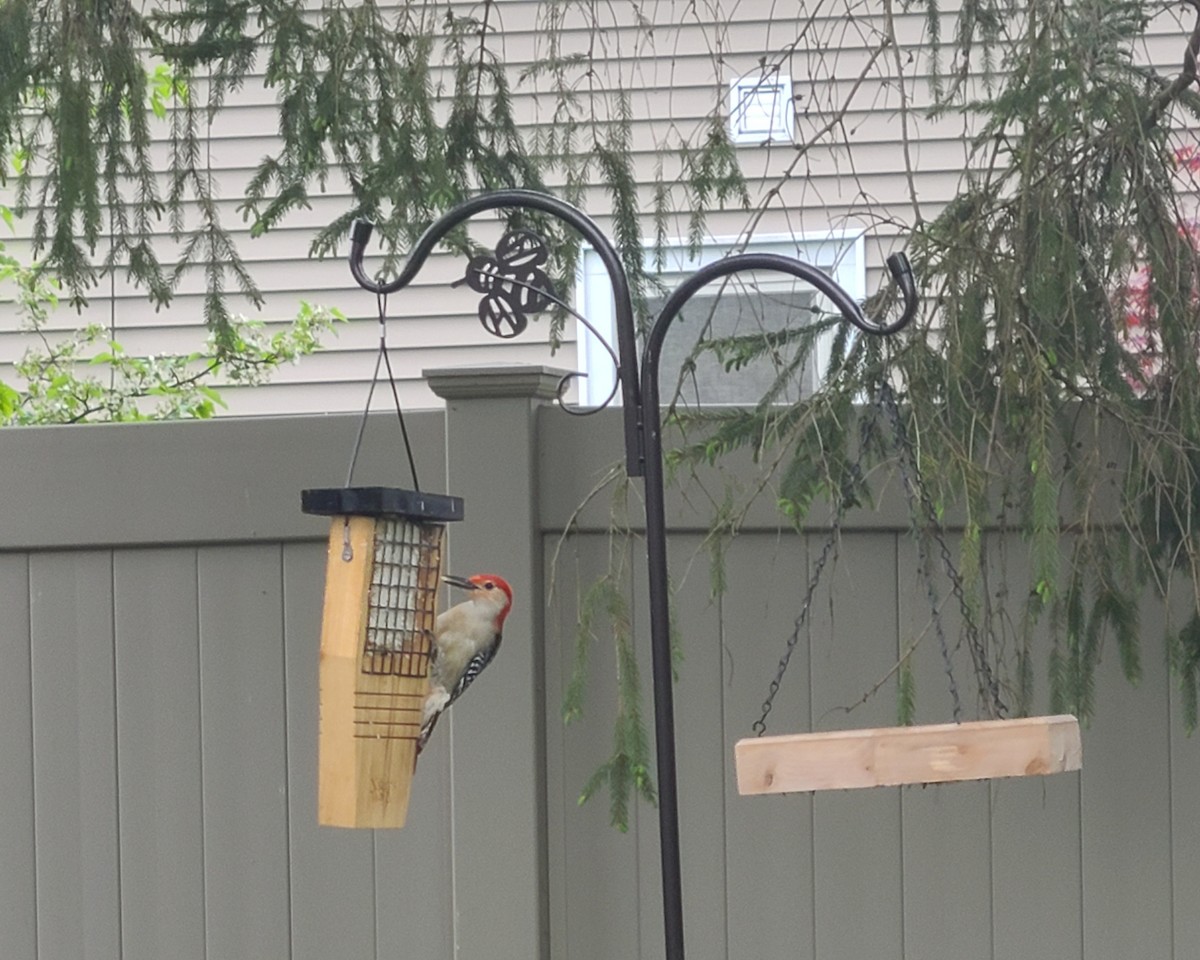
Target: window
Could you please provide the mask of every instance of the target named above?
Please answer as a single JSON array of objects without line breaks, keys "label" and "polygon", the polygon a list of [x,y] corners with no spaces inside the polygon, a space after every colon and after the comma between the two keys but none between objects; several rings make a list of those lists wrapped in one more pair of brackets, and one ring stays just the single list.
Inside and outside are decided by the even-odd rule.
[{"label": "window", "polygon": [[[726,285],[716,280],[693,296],[667,334],[661,357],[660,380],[663,399],[672,395],[684,364],[706,324],[710,324],[708,339],[782,330],[808,322],[814,309],[828,308],[813,288],[789,276],[765,271],[735,275]],[[819,238],[758,238],[747,247],[747,252],[767,252],[796,257],[824,270],[858,300],[864,297],[865,283],[862,236],[827,235]],[[738,371],[726,373],[716,356],[707,351],[695,357],[695,372],[685,383],[685,398],[715,405],[755,403],[777,376],[778,364],[763,356]],[[604,265],[593,250],[585,250],[577,283],[576,303],[583,314],[616,350],[612,292]],[[592,406],[605,402],[616,380],[611,359],[586,329],[579,325],[579,370],[588,376],[580,381],[580,403]],[[683,242],[668,248],[666,264],[660,276],[666,292],[651,298],[651,311],[656,316],[670,293],[695,270],[726,255],[735,242],[712,241],[692,258]],[[829,337],[823,337],[784,400],[793,400],[814,392],[826,370]],[[653,268],[652,256],[647,253],[647,268]]]},{"label": "window", "polygon": [[753,75],[730,80],[730,135],[735,144],[760,144],[771,141],[794,142],[793,86],[790,75],[776,72],[769,75]]}]

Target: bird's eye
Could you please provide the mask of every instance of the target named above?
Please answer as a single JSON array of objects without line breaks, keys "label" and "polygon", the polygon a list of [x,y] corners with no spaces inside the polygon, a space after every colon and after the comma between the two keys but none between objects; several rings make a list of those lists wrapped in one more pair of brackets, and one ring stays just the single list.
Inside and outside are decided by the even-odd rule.
[{"label": "bird's eye", "polygon": [[486,581],[484,584],[484,588],[488,590],[494,589],[494,583],[490,581]]}]

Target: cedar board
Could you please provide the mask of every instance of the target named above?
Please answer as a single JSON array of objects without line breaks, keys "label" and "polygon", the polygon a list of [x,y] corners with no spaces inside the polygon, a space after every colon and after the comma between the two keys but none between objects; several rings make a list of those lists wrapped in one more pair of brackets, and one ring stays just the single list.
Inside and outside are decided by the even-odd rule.
[{"label": "cedar board", "polygon": [[1078,770],[1082,764],[1082,748],[1078,720],[1071,715],[917,726],[850,730],[741,739],[735,746],[738,792],[743,795],[814,791],[1043,775]]}]

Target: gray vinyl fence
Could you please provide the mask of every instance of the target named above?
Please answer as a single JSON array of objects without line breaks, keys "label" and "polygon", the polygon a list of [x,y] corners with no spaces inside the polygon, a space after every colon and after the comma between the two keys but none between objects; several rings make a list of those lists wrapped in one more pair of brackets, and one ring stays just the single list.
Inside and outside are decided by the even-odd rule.
[{"label": "gray vinyl fence", "polygon": [[[617,413],[577,421],[545,404],[557,381],[547,369],[516,367],[431,375],[448,410],[410,417],[422,487],[464,496],[467,519],[450,530],[449,569],[501,571],[519,591],[500,657],[438,732],[419,768],[407,828],[395,833],[316,826],[317,676],[326,522],[299,513],[299,490],[343,483],[356,423],[351,416],[0,431],[0,960],[419,960],[622,960],[662,957],[656,811],[639,805],[627,834],[610,828],[606,798],[576,802],[586,779],[612,750],[613,656],[603,641],[591,647],[592,680],[583,719],[565,728],[559,717],[584,590],[609,567],[611,492],[584,500],[622,450]],[[1200,744],[1186,739],[1158,642],[1162,614],[1145,616],[1145,679],[1131,688],[1109,656],[1101,668],[1098,718],[1084,734],[1084,772],[1047,779],[748,799],[735,792],[731,749],[756,718],[826,531],[781,531],[766,493],[725,555],[727,591],[710,599],[705,505],[727,477],[671,493],[671,560],[683,653],[677,695],[686,936],[689,958],[856,960],[1191,960],[1200,956]],[[896,707],[890,668],[914,639],[920,720],[949,720],[951,701],[902,508],[853,516],[770,718],[770,732],[890,724]],[[393,418],[373,417],[354,483],[409,485]],[[627,594],[647,682],[644,560],[639,545],[630,551]],[[960,651],[957,678],[970,707],[968,665]],[[847,714],[849,706],[883,678],[879,693]],[[1008,563],[1020,564],[1021,544],[1009,543]],[[754,472],[732,469],[748,489]],[[955,637],[953,603],[943,609]]]}]

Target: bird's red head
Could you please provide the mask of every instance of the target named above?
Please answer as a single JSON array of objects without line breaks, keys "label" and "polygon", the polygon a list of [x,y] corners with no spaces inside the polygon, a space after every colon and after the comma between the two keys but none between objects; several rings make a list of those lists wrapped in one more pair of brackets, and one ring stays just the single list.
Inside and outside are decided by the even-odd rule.
[{"label": "bird's red head", "polygon": [[500,628],[511,609],[513,596],[512,588],[504,578],[493,574],[475,574],[465,578],[444,575],[443,580],[450,585],[473,591],[475,600],[493,603],[498,608],[495,618],[496,629]]}]

